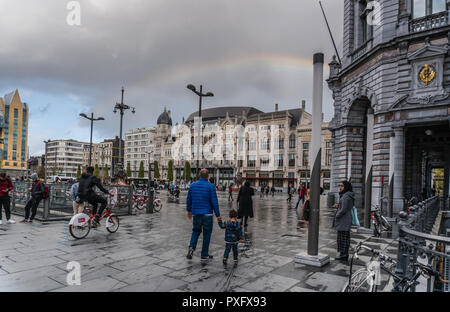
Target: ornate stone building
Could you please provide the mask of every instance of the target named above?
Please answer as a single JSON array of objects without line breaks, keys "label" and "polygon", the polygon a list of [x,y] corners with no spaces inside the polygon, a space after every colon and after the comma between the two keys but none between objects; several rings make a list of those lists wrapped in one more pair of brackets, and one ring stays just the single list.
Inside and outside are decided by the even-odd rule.
[{"label": "ornate stone building", "polygon": [[[369,222],[368,212],[372,204],[378,204],[381,195],[386,196],[389,192],[389,184],[393,193],[389,207],[389,213],[396,213],[403,208],[404,198],[421,197],[424,189],[429,194],[433,183],[431,179],[433,170],[439,168],[445,169],[445,196],[449,194],[449,178],[450,144],[449,115],[450,111],[449,4],[444,0],[379,0],[374,12],[367,6],[369,1],[345,0],[344,33],[344,45],[341,65],[334,59],[330,64],[329,86],[333,93],[335,114],[328,127],[332,132],[333,145],[331,190],[337,192],[337,181],[350,177],[357,197],[356,206],[364,215],[365,225]],[[367,21],[374,17],[375,24]]]}]

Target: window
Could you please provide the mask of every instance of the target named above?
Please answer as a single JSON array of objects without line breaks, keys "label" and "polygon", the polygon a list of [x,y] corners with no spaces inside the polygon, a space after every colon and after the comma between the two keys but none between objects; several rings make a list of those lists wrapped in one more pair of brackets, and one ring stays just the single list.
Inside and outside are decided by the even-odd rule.
[{"label": "window", "polygon": [[17,142],[15,141],[13,141],[13,150],[17,150]]},{"label": "window", "polygon": [[290,154],[289,155],[289,167],[295,167],[295,162],[296,154],[292,153]]},{"label": "window", "polygon": [[14,130],[13,133],[13,139],[16,140],[17,138],[17,130]]},{"label": "window", "polygon": [[279,136],[277,141],[276,143],[276,147],[277,145],[278,149],[284,149],[284,138],[283,138],[280,136]]},{"label": "window", "polygon": [[14,118],[18,118],[18,109],[15,108],[14,111]]},{"label": "window", "polygon": [[325,166],[331,166],[332,158],[332,153],[331,142],[326,142],[325,160]]},{"label": "window", "polygon": [[17,159],[17,153],[15,152],[13,152],[13,155],[12,160],[16,161]]},{"label": "window", "polygon": [[264,139],[261,139],[261,150],[265,150],[270,151],[270,139],[266,138],[262,138]]},{"label": "window", "polygon": [[283,154],[278,154],[277,157],[277,163],[278,167],[282,167],[284,165],[283,163],[284,159]]},{"label": "window", "polygon": [[302,166],[307,167],[309,166],[309,143],[303,143],[302,163]]},{"label": "window", "polygon": [[296,134],[292,133],[289,138],[289,148],[295,148],[296,146],[296,140],[295,135]]},{"label": "window", "polygon": [[16,130],[18,126],[18,122],[17,119],[14,119],[14,127]]},{"label": "window", "polygon": [[253,151],[256,150],[256,140],[254,139],[250,139],[248,143],[248,149],[249,151]]},{"label": "window", "polygon": [[256,165],[256,156],[254,155],[251,155],[247,156],[247,166],[250,167],[255,167]]},{"label": "window", "polygon": [[268,167],[269,163],[269,157],[267,156],[261,156],[260,161],[261,168],[262,167]]},{"label": "window", "polygon": [[446,0],[412,0],[412,15],[413,19],[424,17],[424,16],[439,13],[445,11],[446,11]]},{"label": "window", "polygon": [[361,1],[356,5],[359,5],[359,27],[358,31],[359,31],[358,37],[359,41],[358,42],[359,46],[363,45],[366,41],[372,38],[373,34],[373,28],[367,21],[369,15],[373,10],[373,6],[369,5],[368,7],[368,1]]}]

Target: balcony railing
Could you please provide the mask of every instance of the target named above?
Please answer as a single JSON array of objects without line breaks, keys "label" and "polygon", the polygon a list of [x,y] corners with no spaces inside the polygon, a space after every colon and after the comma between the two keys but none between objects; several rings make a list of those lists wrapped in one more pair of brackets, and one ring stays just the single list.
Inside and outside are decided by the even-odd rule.
[{"label": "balcony railing", "polygon": [[448,13],[449,12],[446,11],[431,15],[430,15],[412,20],[410,22],[409,26],[410,32],[418,32],[448,25]]}]

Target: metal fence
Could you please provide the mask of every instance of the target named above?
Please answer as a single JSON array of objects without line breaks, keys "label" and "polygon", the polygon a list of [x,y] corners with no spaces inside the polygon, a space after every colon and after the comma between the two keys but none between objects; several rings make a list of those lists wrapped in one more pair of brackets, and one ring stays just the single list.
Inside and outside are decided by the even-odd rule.
[{"label": "metal fence", "polygon": [[[443,217],[448,213],[441,209],[446,206],[442,202],[444,197],[435,196],[408,208],[408,212],[400,212],[399,233],[398,265],[397,273],[411,277],[417,272],[414,263],[419,262],[433,266],[437,270],[442,274],[444,280],[449,280],[448,265],[450,261],[450,231],[447,231],[443,225]],[[427,278],[427,291],[449,291],[448,282],[443,282],[433,277]],[[411,291],[415,292],[417,287],[412,287]]]},{"label": "metal fence", "polygon": [[[73,214],[73,200],[71,194],[71,187],[72,185],[64,183],[57,183],[55,184],[47,184],[49,191],[49,198],[40,202],[36,215],[36,219],[40,221],[69,220]],[[133,212],[133,186],[105,186],[106,189],[110,190],[114,188],[117,189],[117,201],[111,206],[113,213],[120,215],[131,215]],[[31,182],[16,182],[14,185],[14,189],[11,193],[11,203],[12,213],[16,215],[24,216],[24,207],[31,198],[30,191],[32,184]],[[99,192],[98,194],[106,198],[105,194]]]}]

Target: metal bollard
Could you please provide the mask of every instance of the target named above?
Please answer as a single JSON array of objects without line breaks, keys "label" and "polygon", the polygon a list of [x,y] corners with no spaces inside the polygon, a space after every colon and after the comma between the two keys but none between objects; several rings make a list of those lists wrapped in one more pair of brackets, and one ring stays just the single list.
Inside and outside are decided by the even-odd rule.
[{"label": "metal bollard", "polygon": [[146,212],[152,214],[154,213],[154,208],[153,204],[154,198],[154,189],[152,188],[150,188],[148,192],[148,196],[147,203]]}]

